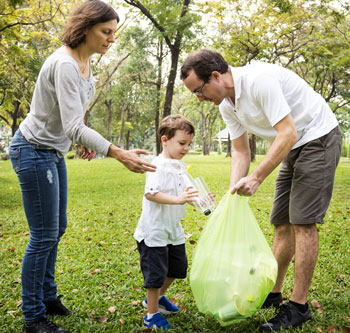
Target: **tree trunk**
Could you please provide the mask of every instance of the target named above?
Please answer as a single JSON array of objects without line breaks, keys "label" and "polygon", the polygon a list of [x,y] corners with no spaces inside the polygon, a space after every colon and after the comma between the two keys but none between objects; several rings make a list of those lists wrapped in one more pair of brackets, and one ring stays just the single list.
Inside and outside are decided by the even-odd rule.
[{"label": "tree trunk", "polygon": [[120,132],[119,138],[118,141],[118,147],[121,147],[121,145],[123,134],[125,123],[125,113],[127,109],[127,105],[125,104],[123,104],[121,119]]},{"label": "tree trunk", "polygon": [[226,157],[230,157],[232,156],[231,151],[231,145],[230,134],[228,131],[228,137],[227,141],[228,139],[227,146],[227,152]]},{"label": "tree trunk", "polygon": [[18,128],[17,122],[19,110],[20,110],[20,104],[22,104],[18,101],[16,100],[12,102],[12,103],[14,107],[14,112],[12,114],[12,118],[13,120],[11,128],[12,132],[12,136],[13,136]]},{"label": "tree trunk", "polygon": [[208,128],[208,147],[209,155],[211,150],[212,145],[213,129],[218,113],[216,109],[215,111],[215,106],[213,105],[210,109],[209,111],[207,128]]},{"label": "tree trunk", "polygon": [[[128,129],[125,137],[125,149],[128,150],[129,150],[129,146],[130,134],[130,129]],[[130,110],[128,107],[127,112],[127,120],[130,124],[131,122],[131,120],[132,116],[130,112]]]},{"label": "tree trunk", "polygon": [[107,77],[101,86],[97,95],[92,102],[89,107],[86,111],[84,117],[84,124],[88,126],[88,122],[90,114],[93,108],[97,102],[100,98],[103,92],[105,86],[109,83],[112,78],[113,75],[117,70],[124,60],[128,58],[130,54],[128,54],[124,56],[112,70],[111,73],[107,73]]},{"label": "tree trunk", "polygon": [[174,86],[176,77],[178,62],[179,55],[180,51],[180,47],[176,48],[174,47],[171,54],[171,69],[168,77],[168,81],[166,91],[165,101],[163,111],[163,118],[171,114],[171,108],[173,96]]},{"label": "tree trunk", "polygon": [[209,150],[207,139],[208,135],[208,132],[206,128],[202,126],[202,149],[203,155],[209,155],[210,151]]},{"label": "tree trunk", "polygon": [[156,102],[155,119],[155,124],[156,134],[155,132],[156,140],[156,149],[157,155],[159,155],[161,151],[160,136],[159,138],[158,132],[160,112],[161,98],[162,75],[163,51],[163,42],[162,38],[160,38],[158,44],[157,54],[158,68],[157,75],[156,92],[157,90],[156,97]]},{"label": "tree trunk", "polygon": [[252,133],[249,137],[249,144],[251,155],[251,162],[255,162],[256,158],[256,136],[253,134]]},{"label": "tree trunk", "polygon": [[112,120],[112,99],[108,99],[110,100],[105,100],[105,104],[107,107],[106,127],[106,140],[110,141],[110,128]]},{"label": "tree trunk", "polygon": [[[12,102],[13,108],[14,106],[14,111],[12,112],[8,110],[6,110],[7,114],[11,117],[12,121],[11,127],[12,135],[13,137],[19,126],[18,121],[19,118],[24,117],[24,113],[22,109],[21,108],[21,102],[20,102],[17,100],[16,100]],[[6,118],[1,117],[1,119],[5,120],[5,123],[9,124],[9,123]]]},{"label": "tree trunk", "polygon": [[[171,54],[171,68],[168,77],[168,81],[166,91],[165,101],[163,111],[163,118],[171,114],[171,109],[174,87],[176,76],[179,56],[181,49],[181,45],[183,34],[184,33],[180,30],[177,31],[173,44],[171,41],[171,37],[166,33],[166,29],[155,19],[151,13],[140,1],[136,0],[123,0],[128,4],[140,9],[141,12],[151,21],[155,28],[159,30],[168,46],[170,50]],[[181,20],[186,14],[191,0],[183,0],[181,14],[180,12],[179,20]]]},{"label": "tree trunk", "polygon": [[205,104],[201,104],[199,111],[201,118],[201,126],[200,130],[202,145],[202,151],[203,155],[209,155],[210,153],[210,145],[208,141],[209,135],[209,131],[211,124],[211,120],[210,122],[211,117],[211,113],[214,109],[216,105],[212,105],[206,112],[205,109]]},{"label": "tree trunk", "polygon": [[207,115],[205,115],[203,111],[203,106],[200,112],[201,118],[201,131],[202,147],[202,151],[203,155],[209,155],[208,143],[207,142],[208,132],[206,124],[206,121]]}]

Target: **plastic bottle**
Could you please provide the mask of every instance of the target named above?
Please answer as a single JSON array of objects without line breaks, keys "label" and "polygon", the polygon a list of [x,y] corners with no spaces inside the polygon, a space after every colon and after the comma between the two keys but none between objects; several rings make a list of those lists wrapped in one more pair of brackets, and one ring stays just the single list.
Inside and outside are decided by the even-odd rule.
[{"label": "plastic bottle", "polygon": [[150,163],[157,157],[154,155],[149,154],[151,155],[141,154],[138,156],[144,161],[148,163]]},{"label": "plastic bottle", "polygon": [[231,301],[219,309],[214,315],[218,317],[221,321],[226,322],[237,319],[244,318],[244,316],[237,310],[236,305],[234,301]]},{"label": "plastic bottle", "polygon": [[216,204],[210,193],[211,193],[207,185],[202,177],[198,177],[194,179],[190,174],[186,173],[182,174],[182,178],[184,182],[186,187],[192,187],[196,190],[198,191],[198,197],[194,203],[194,206],[198,209],[202,211],[205,215],[209,215],[215,208]]}]

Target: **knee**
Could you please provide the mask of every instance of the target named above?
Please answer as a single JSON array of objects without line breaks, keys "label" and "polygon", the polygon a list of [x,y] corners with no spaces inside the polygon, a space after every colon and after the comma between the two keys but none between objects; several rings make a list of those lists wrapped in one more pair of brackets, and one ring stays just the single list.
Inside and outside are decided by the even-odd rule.
[{"label": "knee", "polygon": [[318,233],[318,231],[316,225],[317,224],[304,224],[302,225],[293,225],[293,229],[296,235],[302,234],[305,235],[313,235]]},{"label": "knee", "polygon": [[39,238],[35,237],[31,237],[28,244],[26,251],[28,253],[38,253],[51,251],[52,248],[57,245],[57,237],[43,237]]},{"label": "knee", "polygon": [[59,226],[58,235],[58,239],[60,239],[66,231],[67,225],[67,217],[65,216],[60,216]]},{"label": "knee", "polygon": [[282,236],[286,236],[291,234],[292,232],[293,234],[293,229],[292,225],[288,224],[283,224],[281,225],[275,225],[275,235]]},{"label": "knee", "polygon": [[58,236],[58,240],[60,240],[62,236],[63,236],[66,231],[66,226],[62,227],[60,227],[59,230]]}]

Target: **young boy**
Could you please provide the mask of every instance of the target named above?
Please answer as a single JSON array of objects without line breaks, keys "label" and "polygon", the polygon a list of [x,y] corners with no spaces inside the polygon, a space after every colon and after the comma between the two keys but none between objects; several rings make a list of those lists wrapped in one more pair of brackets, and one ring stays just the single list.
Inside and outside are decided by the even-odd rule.
[{"label": "young boy", "polygon": [[142,305],[149,310],[144,319],[144,326],[148,328],[165,330],[171,327],[167,321],[160,313],[168,314],[179,312],[178,307],[173,304],[164,296],[166,291],[175,278],[185,278],[187,273],[187,259],[185,251],[185,240],[181,220],[185,214],[186,208],[185,203],[193,203],[199,193],[191,188],[185,188],[181,175],[186,173],[186,166],[181,160],[189,151],[195,132],[193,124],[181,115],[170,115],[161,121],[158,131],[163,149],[162,154],[155,158],[151,163],[157,166],[156,172],[146,174],[145,194],[143,200],[141,216],[134,234],[140,255],[140,264],[144,279],[144,286],[147,290],[147,296]]}]

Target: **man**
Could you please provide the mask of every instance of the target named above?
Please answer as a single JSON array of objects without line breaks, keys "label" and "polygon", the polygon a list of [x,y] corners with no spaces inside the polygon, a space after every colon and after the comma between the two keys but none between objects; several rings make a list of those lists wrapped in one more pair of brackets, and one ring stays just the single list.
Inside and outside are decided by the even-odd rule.
[{"label": "man", "polygon": [[[270,219],[275,231],[273,246],[273,252],[278,263],[278,274],[276,284],[262,307],[274,306],[279,307],[282,302],[282,285],[290,261],[295,257],[294,288],[289,301],[283,304],[275,317],[260,327],[260,331],[276,331],[289,326],[296,327],[311,319],[311,314],[307,301],[308,292],[318,254],[318,235],[316,223],[322,223],[330,201],[333,187],[335,170],[340,158],[342,139],[337,120],[325,100],[302,79],[288,69],[275,65],[257,62],[241,67],[230,67],[219,53],[209,50],[203,49],[189,55],[181,68],[181,77],[186,87],[202,101],[210,101],[217,105],[229,131],[233,147],[230,187],[231,192],[247,196],[253,195],[267,176],[282,162],[277,180],[273,206]],[[272,142],[270,149],[262,161],[248,177],[250,154],[247,130]]]}]

